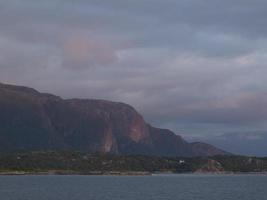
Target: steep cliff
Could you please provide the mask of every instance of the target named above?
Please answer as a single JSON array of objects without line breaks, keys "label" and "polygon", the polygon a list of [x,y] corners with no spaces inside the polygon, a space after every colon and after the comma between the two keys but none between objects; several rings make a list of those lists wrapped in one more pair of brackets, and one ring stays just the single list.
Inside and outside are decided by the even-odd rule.
[{"label": "steep cliff", "polygon": [[226,152],[204,143],[190,144],[169,130],[155,128],[147,124],[139,113],[132,107],[126,104],[101,100],[71,99],[65,100],[54,95],[41,93],[33,89],[25,87],[4,84],[0,84],[0,151],[37,150],[76,150],[90,152],[119,153],[124,154],[141,154],[154,155],[177,156],[207,156],[219,154],[226,154]]}]

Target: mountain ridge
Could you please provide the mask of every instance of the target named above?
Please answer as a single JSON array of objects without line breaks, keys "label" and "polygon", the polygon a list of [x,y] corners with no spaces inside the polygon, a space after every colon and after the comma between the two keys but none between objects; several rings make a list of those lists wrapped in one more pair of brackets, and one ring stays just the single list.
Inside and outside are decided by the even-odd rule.
[{"label": "mountain ridge", "polygon": [[118,154],[138,154],[168,156],[202,156],[227,155],[228,153],[211,145],[200,143],[196,144],[187,142],[180,136],[167,129],[162,129],[156,128],[146,123],[142,116],[131,106],[125,103],[94,99],[64,99],[56,95],[38,92],[37,90],[27,87],[0,83],[0,122],[0,151],[31,150],[76,150],[90,152],[98,152]]}]

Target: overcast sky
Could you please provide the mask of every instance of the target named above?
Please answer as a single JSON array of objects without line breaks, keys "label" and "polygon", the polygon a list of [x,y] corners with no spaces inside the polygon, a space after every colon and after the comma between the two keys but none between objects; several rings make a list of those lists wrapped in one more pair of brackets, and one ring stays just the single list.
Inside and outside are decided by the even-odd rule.
[{"label": "overcast sky", "polygon": [[54,93],[65,98],[98,98],[125,102],[135,106],[148,122],[156,126],[170,128],[177,133],[187,136],[203,136],[224,134],[229,132],[256,131],[265,131],[267,127],[267,16],[267,0],[262,0],[75,0],[0,0],[0,82],[24,85],[32,87],[44,92]]}]

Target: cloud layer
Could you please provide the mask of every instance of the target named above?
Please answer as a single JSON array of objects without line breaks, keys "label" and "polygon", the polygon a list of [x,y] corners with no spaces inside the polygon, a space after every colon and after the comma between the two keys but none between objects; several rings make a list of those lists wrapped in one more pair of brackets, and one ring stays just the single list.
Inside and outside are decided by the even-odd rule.
[{"label": "cloud layer", "polygon": [[175,131],[186,134],[220,134],[224,132],[266,130],[267,122],[267,28],[266,24],[267,12],[267,2],[263,0],[238,0],[234,1],[226,0],[200,0],[196,1],[186,0],[155,0],[131,1],[109,0],[100,1],[92,0],[87,1],[55,0],[38,1],[34,0],[1,0],[0,8],[0,81],[9,83],[27,85],[46,92],[52,92],[67,98],[77,97],[88,98],[102,98],[129,103],[136,107],[145,117],[147,121],[159,126],[171,128]]}]

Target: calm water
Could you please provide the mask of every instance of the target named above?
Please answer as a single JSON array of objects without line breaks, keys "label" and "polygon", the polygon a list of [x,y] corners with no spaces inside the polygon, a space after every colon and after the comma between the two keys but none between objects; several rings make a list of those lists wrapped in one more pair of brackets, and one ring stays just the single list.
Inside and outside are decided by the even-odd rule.
[{"label": "calm water", "polygon": [[267,175],[168,175],[161,175],[159,176],[71,176],[0,176],[0,199],[3,200],[116,200],[120,199],[127,200],[240,200],[267,200]]}]

